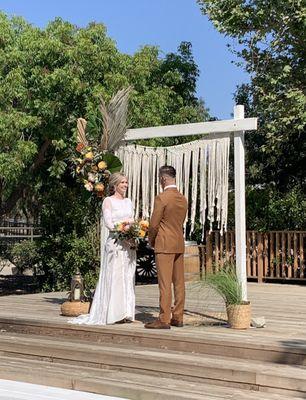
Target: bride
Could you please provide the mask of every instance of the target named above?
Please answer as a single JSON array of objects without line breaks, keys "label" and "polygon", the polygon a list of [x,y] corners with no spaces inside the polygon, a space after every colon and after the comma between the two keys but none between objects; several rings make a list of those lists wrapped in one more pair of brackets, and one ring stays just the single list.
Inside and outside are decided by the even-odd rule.
[{"label": "bride", "polygon": [[136,251],[130,248],[129,244],[124,242],[115,243],[111,232],[117,222],[133,222],[133,209],[131,200],[125,197],[128,186],[128,182],[126,177],[120,173],[113,173],[110,178],[110,187],[114,192],[114,194],[104,199],[102,206],[102,211],[103,221],[101,221],[101,264],[99,278],[92,304],[89,314],[83,315],[69,320],[69,323],[80,324],[100,325],[111,324],[118,322],[128,322],[135,320],[135,296],[134,287],[136,263]]}]

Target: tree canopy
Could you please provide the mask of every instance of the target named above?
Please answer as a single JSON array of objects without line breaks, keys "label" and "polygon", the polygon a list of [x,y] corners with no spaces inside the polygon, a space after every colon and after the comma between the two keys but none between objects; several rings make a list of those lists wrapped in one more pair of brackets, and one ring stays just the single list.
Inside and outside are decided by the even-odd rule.
[{"label": "tree canopy", "polygon": [[207,15],[218,31],[230,38],[235,38],[235,43],[230,49],[239,57],[238,65],[242,66],[250,75],[250,82],[239,87],[235,96],[238,103],[246,105],[246,116],[259,116],[259,128],[257,132],[246,136],[246,140],[248,151],[248,182],[254,184],[270,184],[275,185],[283,192],[296,185],[300,186],[305,183],[305,141],[302,140],[305,132],[305,28],[304,23],[306,15],[305,3],[301,0],[289,0],[285,1],[271,0],[198,0],[202,12]]},{"label": "tree canopy", "polygon": [[101,95],[106,101],[120,88],[132,85],[129,119],[129,127],[138,127],[202,121],[208,118],[208,112],[196,97],[195,88],[198,69],[193,59],[190,43],[181,43],[177,52],[161,57],[158,47],[144,46],[133,55],[122,54],[118,50],[114,41],[109,38],[104,25],[92,23],[83,29],[57,18],[43,30],[29,24],[21,18],[9,18],[0,12],[0,196],[0,215],[8,215],[17,203],[26,212],[35,212],[34,207],[40,208],[42,196],[55,190],[59,193],[67,184],[65,153],[69,147],[74,146],[76,122],[78,117],[89,118],[96,113]]}]

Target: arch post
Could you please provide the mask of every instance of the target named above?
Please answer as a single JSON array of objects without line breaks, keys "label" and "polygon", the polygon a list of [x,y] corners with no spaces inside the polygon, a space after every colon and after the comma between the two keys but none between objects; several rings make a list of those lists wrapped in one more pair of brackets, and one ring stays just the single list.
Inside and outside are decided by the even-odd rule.
[{"label": "arch post", "polygon": [[[244,131],[238,131],[234,133],[234,169],[235,207],[235,235],[236,257],[236,269],[237,275],[242,287],[242,299],[247,302],[247,285],[246,262],[246,228],[245,205],[245,158],[244,135]],[[234,119],[239,120],[244,119],[244,105],[236,105],[234,108]]]}]

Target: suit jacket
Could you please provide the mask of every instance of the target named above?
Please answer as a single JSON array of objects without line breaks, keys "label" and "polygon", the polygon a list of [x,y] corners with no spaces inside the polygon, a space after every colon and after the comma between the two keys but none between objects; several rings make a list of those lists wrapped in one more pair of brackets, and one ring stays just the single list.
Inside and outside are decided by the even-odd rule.
[{"label": "suit jacket", "polygon": [[186,216],[187,208],[187,199],[175,188],[169,188],[155,198],[154,208],[150,222],[148,236],[151,247],[154,247],[155,253],[184,253],[184,243],[183,224]]}]

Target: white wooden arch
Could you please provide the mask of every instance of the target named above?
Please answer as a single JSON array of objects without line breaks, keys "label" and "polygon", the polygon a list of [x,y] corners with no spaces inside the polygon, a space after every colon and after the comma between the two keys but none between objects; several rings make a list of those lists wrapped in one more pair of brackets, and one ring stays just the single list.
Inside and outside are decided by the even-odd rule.
[{"label": "white wooden arch", "polygon": [[195,135],[206,135],[210,138],[233,136],[234,140],[234,175],[235,179],[234,183],[235,193],[235,236],[237,276],[242,286],[242,292],[243,300],[247,300],[247,285],[246,262],[246,233],[245,210],[245,159],[244,136],[244,131],[252,131],[257,129],[257,118],[244,118],[244,105],[236,105],[234,108],[234,119],[230,120],[196,123],[173,125],[132,129],[127,130],[126,141],[163,137],[173,137]]}]

